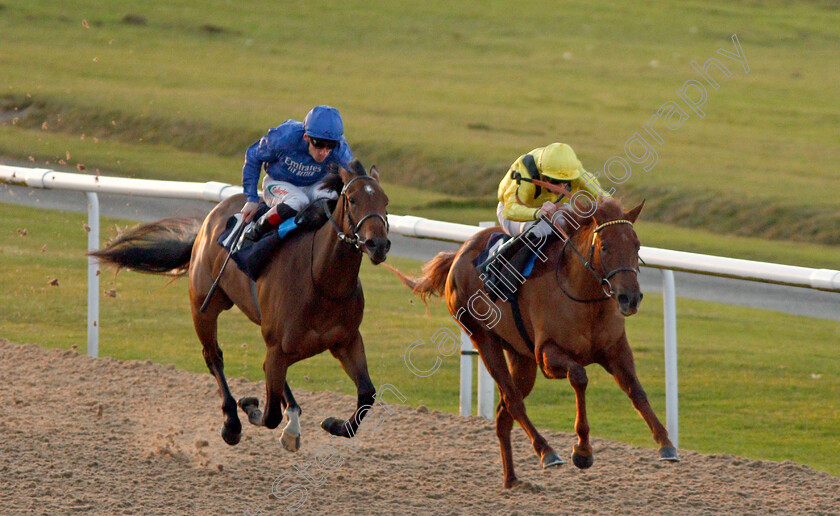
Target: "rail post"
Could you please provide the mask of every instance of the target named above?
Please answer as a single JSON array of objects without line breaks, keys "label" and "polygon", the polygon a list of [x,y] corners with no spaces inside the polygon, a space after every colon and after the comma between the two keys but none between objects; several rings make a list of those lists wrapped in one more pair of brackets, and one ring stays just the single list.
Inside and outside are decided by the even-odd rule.
[{"label": "rail post", "polygon": [[676,297],[674,275],[672,270],[663,269],[664,339],[665,374],[666,394],[666,424],[669,436],[674,446],[678,448],[679,434],[677,361],[677,330]]},{"label": "rail post", "polygon": [[[98,357],[99,351],[99,277],[100,272],[98,260],[92,256],[88,256],[87,330],[87,355],[91,357]],[[99,249],[99,201],[96,192],[86,192],[88,203],[88,251],[91,252]]]},{"label": "rail post", "polygon": [[461,344],[460,363],[460,415],[465,417],[472,416],[472,386],[473,364],[473,355],[478,354],[472,347],[472,342],[462,328],[460,335]]}]

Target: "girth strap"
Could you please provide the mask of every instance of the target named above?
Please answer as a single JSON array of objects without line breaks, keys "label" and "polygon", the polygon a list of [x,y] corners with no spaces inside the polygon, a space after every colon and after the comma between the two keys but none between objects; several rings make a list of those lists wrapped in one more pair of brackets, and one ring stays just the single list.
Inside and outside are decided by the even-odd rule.
[{"label": "girth strap", "polygon": [[535,346],[526,331],[523,319],[522,318],[518,298],[518,291],[514,291],[509,300],[511,307],[515,325],[521,336],[532,353],[535,351]]},{"label": "girth strap", "polygon": [[258,299],[256,282],[252,280],[250,282],[251,290],[257,313],[259,319],[261,322],[261,313]]}]

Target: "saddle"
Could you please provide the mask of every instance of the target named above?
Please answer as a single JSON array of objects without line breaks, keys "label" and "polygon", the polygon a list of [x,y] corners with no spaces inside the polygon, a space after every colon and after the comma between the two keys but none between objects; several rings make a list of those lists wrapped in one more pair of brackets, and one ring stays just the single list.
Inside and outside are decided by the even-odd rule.
[{"label": "saddle", "polygon": [[480,277],[491,301],[501,298],[504,302],[516,296],[518,289],[531,274],[537,257],[536,253],[531,252],[525,260],[508,261],[500,258],[512,237],[504,233],[493,233],[487,242],[485,248],[472,263],[480,273]]}]

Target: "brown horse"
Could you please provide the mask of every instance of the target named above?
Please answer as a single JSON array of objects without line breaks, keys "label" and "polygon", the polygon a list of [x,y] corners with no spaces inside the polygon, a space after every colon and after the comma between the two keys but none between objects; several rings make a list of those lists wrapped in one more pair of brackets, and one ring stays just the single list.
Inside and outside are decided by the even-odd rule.
[{"label": "brown horse", "polygon": [[[388,200],[378,181],[378,172],[373,166],[368,174],[357,159],[346,170],[342,169],[327,182],[340,195],[332,213],[321,211],[320,230],[291,234],[272,255],[253,289],[250,279],[235,266],[226,267],[220,278],[219,287],[203,313],[200,309],[228,254],[217,242],[230,216],[238,212],[246,198],[242,195],[233,196],[215,207],[198,229],[196,219],[170,219],[140,226],[126,232],[103,249],[92,254],[104,262],[144,272],[159,273],[177,269],[189,271],[190,301],[195,329],[202,344],[205,362],[219,384],[225,421],[221,433],[224,441],[233,446],[240,441],[241,425],[237,413],[237,404],[226,382],[222,352],[217,341],[217,320],[221,312],[235,305],[253,322],[260,325],[267,349],[264,367],[266,378],[266,401],[264,414],[259,410],[257,398],[244,398],[238,402],[253,424],[276,429],[285,414],[290,418],[280,441],[288,450],[297,451],[300,443],[299,408],[286,381],[287,369],[294,363],[328,350],[336,357],[357,386],[358,402],[353,416],[347,421],[331,417],[324,420],[321,426],[333,435],[352,437],[374,400],[375,389],[369,377],[363,341],[359,331],[364,307],[364,296],[358,276],[363,253],[375,264],[383,262],[389,249],[386,207]],[[304,211],[318,214],[315,203]]]},{"label": "brown horse", "polygon": [[635,314],[642,298],[637,278],[639,241],[632,227],[645,203],[625,213],[619,201],[601,198],[585,218],[573,212],[567,225],[576,229],[542,249],[544,261],[537,260],[529,278],[517,288],[522,331],[518,330],[510,303],[493,302],[485,292],[473,263],[497,228],[485,229],[466,242],[458,252],[440,253],[425,266],[421,278],[412,279],[398,273],[403,281],[424,299],[431,294],[444,295],[450,312],[468,334],[498,386],[501,395],[496,414],[497,434],[500,444],[505,487],[509,488],[518,483],[513,467],[510,436],[514,419],[525,430],[544,468],[564,463],[528,419],[523,401],[534,387],[537,366],[546,378],[568,378],[576,397],[577,413],[575,429],[579,439],[572,452],[573,464],[582,469],[592,466],[593,456],[586,413],[585,392],[588,380],[584,367],[595,362],[611,373],[651,429],[662,460],[679,460],[666,430],[655,415],[637,378],[633,357],[625,332],[625,317]]}]

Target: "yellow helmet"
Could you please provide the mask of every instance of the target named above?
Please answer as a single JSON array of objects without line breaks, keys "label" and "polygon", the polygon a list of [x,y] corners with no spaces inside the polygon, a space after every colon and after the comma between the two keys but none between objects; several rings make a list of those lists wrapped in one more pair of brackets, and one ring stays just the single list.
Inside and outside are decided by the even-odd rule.
[{"label": "yellow helmet", "polygon": [[578,178],[581,174],[582,164],[577,158],[575,152],[569,145],[562,143],[552,143],[542,149],[537,158],[536,163],[542,174],[554,179],[564,181],[571,181]]}]

